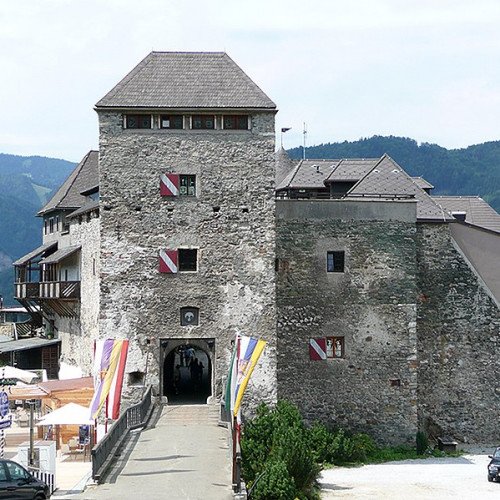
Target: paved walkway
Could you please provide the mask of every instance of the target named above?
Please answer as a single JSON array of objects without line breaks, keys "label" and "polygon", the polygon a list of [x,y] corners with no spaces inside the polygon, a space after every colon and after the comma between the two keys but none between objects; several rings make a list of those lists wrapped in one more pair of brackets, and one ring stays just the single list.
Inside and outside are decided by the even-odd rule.
[{"label": "paved walkway", "polygon": [[104,484],[89,487],[82,493],[67,498],[83,500],[136,498],[184,500],[220,500],[231,499],[231,468],[227,429],[217,426],[218,407],[209,405],[164,406],[155,426],[133,434],[128,446],[124,451]]}]

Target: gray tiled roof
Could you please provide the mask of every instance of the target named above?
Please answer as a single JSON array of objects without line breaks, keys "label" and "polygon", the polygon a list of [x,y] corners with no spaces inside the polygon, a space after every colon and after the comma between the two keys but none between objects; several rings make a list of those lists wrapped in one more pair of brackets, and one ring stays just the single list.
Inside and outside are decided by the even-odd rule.
[{"label": "gray tiled roof", "polygon": [[475,196],[432,196],[433,200],[444,209],[451,213],[454,212],[466,212],[465,222],[494,231],[500,232],[500,215],[486,202],[482,198]]},{"label": "gray tiled roof", "polygon": [[98,183],[98,151],[90,151],[81,161],[55,194],[38,213],[39,216],[54,210],[65,209],[76,209],[81,207],[88,201],[86,197],[80,194]]},{"label": "gray tiled roof", "polygon": [[434,202],[432,198],[422,189],[413,180],[394,160],[385,154],[374,167],[349,191],[348,196],[368,196],[372,195],[393,196],[413,196],[417,201],[417,220],[426,220],[449,221],[454,219]]},{"label": "gray tiled roof", "polygon": [[206,108],[210,109],[225,108],[237,109],[242,108],[275,109],[276,105],[241,69],[225,52],[152,52],[142,61],[96,104],[96,108]]},{"label": "gray tiled roof", "polygon": [[16,260],[13,264],[15,266],[23,265],[34,258],[43,254],[44,254],[50,250],[57,248],[58,242],[53,242],[49,243],[46,243],[42,245],[34,250]]},{"label": "gray tiled roof", "polygon": [[434,186],[422,177],[418,176],[419,177],[411,177],[412,179],[420,188],[425,189],[432,189],[435,187]]},{"label": "gray tiled roof", "polygon": [[55,252],[49,256],[41,260],[40,263],[45,264],[50,264],[57,263],[81,249],[81,246],[70,246],[59,249]]},{"label": "gray tiled roof", "polygon": [[282,180],[292,171],[297,164],[299,160],[292,160],[286,151],[282,146],[275,154],[275,179],[276,185],[279,185]]},{"label": "gray tiled roof", "polygon": [[66,216],[66,218],[72,218],[78,216],[96,209],[99,208],[99,200],[91,200],[81,207],[73,212]]},{"label": "gray tiled roof", "polygon": [[337,159],[333,160],[301,160],[298,164],[276,187],[276,189],[295,188],[325,188],[324,180],[329,176],[340,160]]},{"label": "gray tiled roof", "polygon": [[379,162],[380,158],[374,158],[366,159],[342,159],[324,182],[328,183],[333,182],[357,182],[364,176]]}]

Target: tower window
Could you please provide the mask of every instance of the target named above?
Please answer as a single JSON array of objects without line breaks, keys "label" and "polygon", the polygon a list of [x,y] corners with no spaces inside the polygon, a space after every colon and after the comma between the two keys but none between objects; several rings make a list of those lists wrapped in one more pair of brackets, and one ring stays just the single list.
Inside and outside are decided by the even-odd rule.
[{"label": "tower window", "polygon": [[345,251],[327,251],[327,272],[332,272],[343,273],[344,271],[345,255]]},{"label": "tower window", "polygon": [[125,117],[125,128],[130,129],[152,129],[152,124],[151,115],[147,114],[141,115],[134,115],[126,114]]},{"label": "tower window", "polygon": [[160,115],[160,128],[165,129],[183,129],[183,115]]},{"label": "tower window", "polygon": [[215,115],[192,115],[192,129],[215,129]]},{"label": "tower window", "polygon": [[232,130],[230,129],[239,130],[248,130],[248,115],[223,115],[223,128],[227,130]]},{"label": "tower window", "polygon": [[197,249],[186,249],[180,248],[178,250],[179,268],[178,266],[180,272],[197,272]]},{"label": "tower window", "polygon": [[196,196],[196,175],[179,175],[179,195],[186,196]]},{"label": "tower window", "polygon": [[326,354],[327,358],[344,358],[345,354],[344,349],[344,337],[326,337]]}]

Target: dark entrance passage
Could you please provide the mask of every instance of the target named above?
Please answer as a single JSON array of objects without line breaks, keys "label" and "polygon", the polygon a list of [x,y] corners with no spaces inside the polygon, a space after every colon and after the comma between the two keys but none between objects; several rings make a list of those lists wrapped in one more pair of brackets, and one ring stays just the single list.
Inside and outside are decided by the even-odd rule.
[{"label": "dark entrance passage", "polygon": [[210,359],[206,352],[198,346],[188,344],[184,344],[173,349],[165,358],[163,370],[163,387],[164,395],[167,396],[169,403],[178,404],[205,404],[208,398],[211,394],[211,387],[212,369]]}]

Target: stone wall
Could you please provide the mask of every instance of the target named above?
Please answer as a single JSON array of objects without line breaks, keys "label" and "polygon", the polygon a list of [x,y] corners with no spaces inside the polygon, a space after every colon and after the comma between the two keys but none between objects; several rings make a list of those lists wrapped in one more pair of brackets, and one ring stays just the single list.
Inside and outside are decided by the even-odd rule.
[{"label": "stone wall", "polygon": [[80,260],[80,303],[76,306],[79,318],[72,318],[55,316],[56,320],[55,326],[61,341],[61,363],[80,367],[84,376],[90,375],[93,356],[93,345],[94,339],[98,338],[99,300],[99,291],[100,247],[99,243],[100,233],[100,224],[99,219],[95,214],[89,222],[83,221],[79,223],[78,218],[71,218],[70,233],[60,238],[59,248],[66,246],[81,245]]},{"label": "stone wall", "polygon": [[[356,431],[369,433],[381,443],[414,442],[417,425],[416,289],[415,203],[344,201],[284,201],[277,201],[277,255],[278,259],[277,294],[278,338],[278,397],[289,399],[297,404],[308,421],[320,420],[331,426],[340,426]],[[309,338],[343,336],[345,340],[345,355],[344,359],[309,360]],[[345,250],[345,273],[326,273],[326,252]]]},{"label": "stone wall", "polygon": [[[159,388],[164,354],[160,339],[215,339],[214,394],[220,396],[230,360],[231,344],[236,332],[263,337],[269,344],[250,384],[246,403],[259,399],[275,400],[275,292],[274,269],[275,250],[274,191],[274,113],[253,115],[251,131],[123,130],[121,113],[99,112],[100,126],[101,264],[101,296],[100,336],[131,339],[126,372],[147,372],[146,383]],[[198,247],[198,271],[193,273],[161,274],[158,270],[160,249],[175,249],[179,247]],[[159,176],[167,172],[197,175],[197,197],[160,197]],[[180,326],[180,308],[185,306],[199,307],[200,313],[199,326]],[[125,400],[136,400],[143,390],[130,386],[125,389]]]},{"label": "stone wall", "polygon": [[418,379],[419,425],[432,434],[448,434],[463,442],[500,442],[498,419],[500,413],[500,384],[499,379],[500,339],[500,311],[479,280],[453,245],[449,226],[444,224],[418,224],[418,234],[419,299],[417,331],[418,335],[418,354],[420,362]]}]

